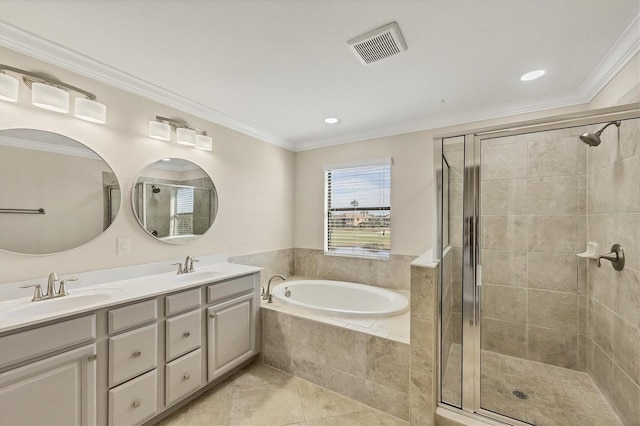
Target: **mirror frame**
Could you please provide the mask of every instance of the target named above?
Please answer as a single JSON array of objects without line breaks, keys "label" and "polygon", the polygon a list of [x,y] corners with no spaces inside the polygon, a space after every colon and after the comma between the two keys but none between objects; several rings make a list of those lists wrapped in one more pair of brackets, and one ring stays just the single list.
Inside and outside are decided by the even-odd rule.
[{"label": "mirror frame", "polygon": [[[163,180],[159,178],[146,178],[141,181],[142,176],[148,169],[157,164],[161,164],[167,159],[163,158],[149,164],[140,171],[133,182],[131,190],[131,205],[134,216],[137,222],[147,235],[160,242],[175,245],[179,245],[186,244],[199,239],[211,229],[218,213],[218,201],[219,199],[217,189],[212,178],[204,168],[190,160],[171,156],[170,160],[176,160],[189,163],[193,166],[191,170],[199,169],[203,174],[202,178],[206,178],[210,181],[211,188],[189,186],[172,183],[154,182],[154,180]],[[205,231],[200,234],[191,234],[191,238],[181,239],[179,234],[176,239],[164,239],[172,236],[162,237],[158,237],[148,230],[140,216],[137,208],[139,195],[137,187],[141,184],[149,184],[174,188],[183,188],[206,189],[211,191],[211,200],[209,212],[210,218],[209,225]],[[164,169],[178,171],[178,169],[169,167],[156,167],[160,170]]]}]

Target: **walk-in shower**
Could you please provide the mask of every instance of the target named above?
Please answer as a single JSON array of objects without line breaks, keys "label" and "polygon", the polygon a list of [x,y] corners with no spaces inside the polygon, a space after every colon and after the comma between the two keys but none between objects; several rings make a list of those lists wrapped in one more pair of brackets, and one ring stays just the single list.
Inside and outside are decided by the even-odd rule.
[{"label": "walk-in shower", "polygon": [[601,141],[600,136],[605,129],[609,126],[614,125],[619,128],[621,123],[620,121],[613,121],[608,123],[595,132],[588,132],[584,133],[579,137],[581,141],[592,147],[600,145]]},{"label": "walk-in shower", "polygon": [[[439,338],[439,405],[466,415],[483,417],[513,425],[530,424],[544,426],[591,425],[637,425],[640,418],[640,288],[640,110],[637,104],[524,124],[436,138],[434,156],[438,187],[438,251],[441,255]],[[616,243],[625,248],[626,263],[623,270],[615,270],[608,261],[597,267],[597,258],[578,257],[588,242],[597,242],[603,255]],[[617,125],[619,132],[603,132],[609,125]]]}]

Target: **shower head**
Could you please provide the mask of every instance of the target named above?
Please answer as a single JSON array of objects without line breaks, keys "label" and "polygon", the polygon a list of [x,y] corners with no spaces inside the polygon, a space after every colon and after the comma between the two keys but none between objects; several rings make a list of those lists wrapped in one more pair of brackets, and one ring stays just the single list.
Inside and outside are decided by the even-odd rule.
[{"label": "shower head", "polygon": [[160,192],[160,188],[154,185],[152,185],[152,192],[154,193],[158,193]]},{"label": "shower head", "polygon": [[612,125],[616,125],[616,127],[620,127],[621,121],[613,121],[608,123],[604,126],[595,132],[588,132],[583,134],[579,136],[580,140],[592,147],[597,146],[601,143],[600,135],[608,126]]}]

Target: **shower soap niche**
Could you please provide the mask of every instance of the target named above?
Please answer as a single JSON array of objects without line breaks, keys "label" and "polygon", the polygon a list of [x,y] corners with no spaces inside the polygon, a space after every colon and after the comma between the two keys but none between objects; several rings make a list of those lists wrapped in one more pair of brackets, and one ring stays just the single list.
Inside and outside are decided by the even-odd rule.
[{"label": "shower soap niche", "polygon": [[599,247],[598,243],[592,242],[588,242],[586,246],[586,250],[584,252],[576,254],[579,257],[593,259],[597,259],[598,257],[598,247]]}]

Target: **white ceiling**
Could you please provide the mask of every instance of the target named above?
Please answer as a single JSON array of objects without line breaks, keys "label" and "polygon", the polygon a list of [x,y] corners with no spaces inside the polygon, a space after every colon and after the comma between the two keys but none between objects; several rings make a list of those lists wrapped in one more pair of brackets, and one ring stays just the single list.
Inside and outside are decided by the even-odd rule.
[{"label": "white ceiling", "polygon": [[[60,65],[293,150],[299,150],[586,102],[640,49],[639,0],[225,0],[27,0],[0,0],[0,43]],[[397,56],[364,67],[348,48],[347,40],[393,21],[398,23],[409,49]],[[548,71],[541,79],[526,83],[518,79],[525,72],[542,68]],[[340,124],[330,126],[322,123],[326,116],[340,117]]]}]

